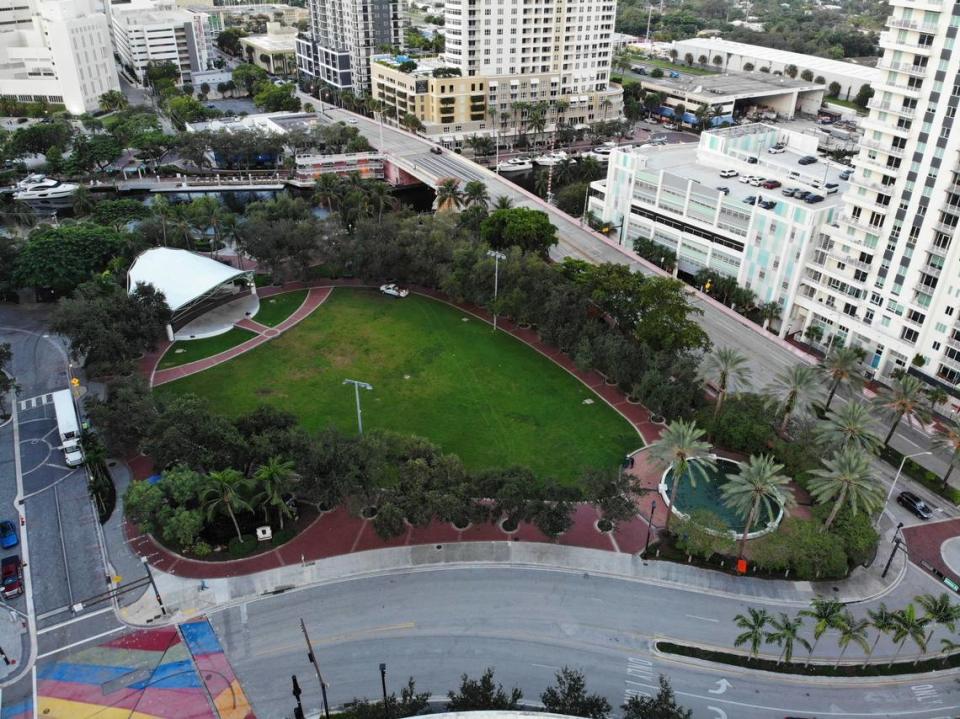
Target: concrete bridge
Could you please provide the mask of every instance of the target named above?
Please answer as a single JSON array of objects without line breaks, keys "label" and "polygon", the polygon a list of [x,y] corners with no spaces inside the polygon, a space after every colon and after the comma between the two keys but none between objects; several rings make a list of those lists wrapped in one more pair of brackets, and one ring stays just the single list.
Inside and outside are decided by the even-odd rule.
[{"label": "concrete bridge", "polygon": [[[138,177],[134,179],[117,181],[112,187],[119,193],[130,192],[183,193],[223,192],[281,190],[287,186],[286,181],[276,174],[268,176],[257,176],[250,174],[240,174],[236,175],[188,176],[180,176],[172,178],[151,176]],[[105,189],[111,186],[103,185],[92,189]]]}]

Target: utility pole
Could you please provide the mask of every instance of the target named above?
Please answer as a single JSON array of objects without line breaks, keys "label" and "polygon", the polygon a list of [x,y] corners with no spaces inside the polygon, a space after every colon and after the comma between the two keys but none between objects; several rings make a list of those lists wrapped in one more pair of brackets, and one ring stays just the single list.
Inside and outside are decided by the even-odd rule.
[{"label": "utility pole", "polygon": [[386,683],[386,663],[380,663],[379,668],[381,677],[384,712],[384,719],[390,719],[390,716]]},{"label": "utility pole", "polygon": [[150,583],[155,595],[157,601],[161,610],[162,615],[166,615],[166,610],[161,596],[154,580],[151,569],[146,557],[141,557],[141,561],[146,571]]},{"label": "utility pole", "polygon": [[326,686],[323,680],[322,675],[311,644],[304,621],[301,617],[301,629],[308,647],[308,659],[314,668],[321,688],[323,705],[325,718],[330,719],[330,715],[327,701]]},{"label": "utility pole", "polygon": [[893,541],[894,546],[892,550],[889,558],[881,575],[881,578],[885,578],[889,570],[895,555],[903,543],[903,541],[900,537],[900,531],[904,525],[900,521],[896,529]]},{"label": "utility pole", "polygon": [[300,697],[301,697],[302,691],[298,683],[296,675],[292,675],[292,693],[296,700],[297,705],[294,709],[294,719],[303,719],[305,717]]},{"label": "utility pole", "polygon": [[653,7],[651,4],[648,8],[648,18],[646,32],[645,40],[648,45],[650,44],[650,33],[652,14]]}]

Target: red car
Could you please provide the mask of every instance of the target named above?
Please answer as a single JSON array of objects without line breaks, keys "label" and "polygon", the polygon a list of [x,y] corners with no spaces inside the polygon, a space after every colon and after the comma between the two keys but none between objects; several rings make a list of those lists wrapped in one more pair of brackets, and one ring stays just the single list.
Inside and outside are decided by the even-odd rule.
[{"label": "red car", "polygon": [[14,598],[23,594],[23,583],[22,564],[19,555],[14,555],[3,559],[0,563],[0,582],[2,582],[2,596],[6,599]]},{"label": "red car", "polygon": [[781,182],[774,180],[768,180],[762,183],[762,187],[766,189],[773,189],[777,188],[781,186]]}]

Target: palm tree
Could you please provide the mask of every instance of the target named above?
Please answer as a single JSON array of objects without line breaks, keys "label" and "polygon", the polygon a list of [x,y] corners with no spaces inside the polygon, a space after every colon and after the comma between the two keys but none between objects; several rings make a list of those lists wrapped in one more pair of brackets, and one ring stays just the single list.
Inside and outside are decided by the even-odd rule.
[{"label": "palm tree", "polygon": [[887,666],[891,666],[898,656],[908,637],[916,644],[922,655],[927,649],[925,628],[929,620],[924,617],[918,616],[914,605],[910,603],[906,608],[897,610],[893,613],[895,627],[893,631],[893,640],[897,645],[897,649]]},{"label": "palm tree", "polygon": [[884,603],[881,603],[876,610],[868,610],[867,613],[873,627],[877,632],[876,637],[867,655],[867,660],[874,652],[877,645],[882,637],[893,632],[897,627],[894,613],[889,611]]},{"label": "palm tree", "polygon": [[497,210],[510,209],[513,207],[513,200],[505,195],[499,195],[494,199],[492,208],[495,212]]},{"label": "palm tree", "polygon": [[153,195],[153,201],[150,208],[153,215],[160,220],[162,237],[164,246],[166,246],[167,240],[167,228],[168,220],[174,210],[165,196],[161,194]]},{"label": "palm tree", "polygon": [[209,484],[201,494],[201,501],[210,520],[218,511],[225,510],[233,523],[238,537],[238,541],[242,542],[243,538],[235,514],[236,510],[243,510],[252,511],[251,504],[241,495],[249,486],[248,480],[238,471],[234,469],[227,469],[222,471],[210,472],[208,476]]},{"label": "palm tree", "polygon": [[480,205],[486,208],[489,202],[489,194],[485,183],[479,180],[471,180],[464,185],[463,196],[466,206]]},{"label": "palm tree", "polygon": [[829,353],[821,362],[820,369],[826,377],[829,383],[828,397],[824,409],[828,410],[835,394],[842,387],[849,389],[859,387],[862,381],[859,370],[860,360],[860,355],[858,351],[852,348],[839,348]]},{"label": "palm tree", "polygon": [[752,455],[737,475],[729,476],[727,482],[722,486],[723,502],[745,520],[744,530],[740,541],[739,558],[743,557],[746,542],[750,531],[763,509],[770,520],[776,517],[778,509],[792,503],[792,492],[787,486],[791,479],[780,473],[784,466],[775,463],[770,455]]},{"label": "palm tree", "polygon": [[769,622],[775,630],[766,634],[766,642],[774,643],[783,648],[776,663],[780,664],[782,660],[789,664],[792,658],[795,644],[799,644],[809,652],[811,648],[810,642],[798,634],[803,624],[802,617],[791,618],[786,614],[781,612],[779,620],[771,618]]},{"label": "palm tree", "polygon": [[942,664],[945,665],[953,653],[960,649],[960,643],[954,641],[948,638],[941,638],[940,642],[941,646],[941,653],[943,656]]},{"label": "palm tree", "polygon": [[314,195],[315,201],[326,204],[328,211],[332,213],[334,201],[340,197],[341,191],[341,180],[337,175],[331,174],[324,174],[319,176],[315,182],[314,191]]},{"label": "palm tree", "polygon": [[715,462],[709,454],[711,448],[709,444],[701,440],[706,431],[697,427],[694,421],[673,420],[665,430],[658,441],[649,448],[651,456],[665,465],[672,467],[672,479],[667,508],[667,516],[664,529],[669,530],[673,505],[681,477],[687,477],[694,486],[696,480],[709,481],[708,469],[715,469]]},{"label": "palm tree", "polygon": [[928,401],[928,409],[931,415],[932,416],[936,411],[937,406],[947,402],[950,396],[941,386],[932,386],[925,390],[925,394]]},{"label": "palm tree", "polygon": [[278,510],[280,529],[284,529],[284,516],[292,516],[293,512],[287,502],[287,495],[294,484],[300,479],[294,469],[295,465],[293,461],[282,459],[278,457],[271,457],[254,472],[253,479],[260,485],[261,491],[256,499],[264,504],[265,513],[267,507],[272,506]]},{"label": "palm tree", "polygon": [[954,468],[960,465],[960,425],[955,421],[946,421],[942,425],[938,423],[935,434],[930,443],[931,449],[939,452],[949,452],[948,465],[947,470],[942,479],[942,486],[945,491],[948,486],[948,482]]},{"label": "palm tree", "polygon": [[854,514],[861,508],[868,514],[872,514],[881,507],[884,499],[883,492],[872,473],[868,455],[858,448],[850,447],[840,450],[830,458],[823,461],[825,468],[813,471],[808,482],[808,489],[813,497],[819,502],[833,501],[834,505],[821,531],[826,531],[830,527],[842,507],[848,504]]},{"label": "palm tree", "polygon": [[392,187],[386,182],[378,180],[374,180],[367,183],[365,187],[365,193],[370,204],[377,208],[377,213],[378,225],[382,220],[383,209],[388,206],[394,205],[396,201],[392,194]]},{"label": "palm tree", "polygon": [[436,189],[436,207],[438,212],[453,210],[459,210],[463,204],[463,196],[459,188],[460,180],[453,178],[446,178],[440,180]]},{"label": "palm tree", "polygon": [[876,398],[875,403],[878,408],[894,417],[894,421],[883,443],[884,447],[888,447],[895,431],[902,419],[906,418],[908,425],[915,421],[922,422],[929,421],[930,415],[924,403],[925,397],[925,382],[911,375],[906,374],[895,380],[891,390],[884,392]]},{"label": "palm tree", "polygon": [[957,622],[960,621],[960,605],[954,604],[947,593],[942,593],[937,596],[925,593],[914,598],[924,611],[924,617],[932,627],[926,637],[925,643],[929,644],[936,626],[943,626],[953,634],[956,630]]},{"label": "palm tree", "polygon": [[849,611],[845,611],[841,616],[836,626],[840,633],[837,641],[841,651],[834,666],[838,666],[850,643],[854,643],[861,647],[866,654],[871,649],[867,640],[867,632],[870,626],[870,621],[866,619],[856,619]]},{"label": "palm tree", "polygon": [[86,185],[80,184],[74,194],[72,202],[72,208],[76,217],[85,215],[92,211],[95,204],[92,194]]},{"label": "palm tree", "polygon": [[706,380],[713,383],[717,388],[717,400],[714,415],[718,415],[728,391],[732,391],[741,386],[749,384],[749,375],[746,357],[735,349],[721,346],[705,357],[701,366],[701,373]]},{"label": "palm tree", "polygon": [[868,404],[856,401],[849,401],[837,409],[830,410],[826,418],[818,423],[815,431],[817,440],[827,445],[835,446],[840,449],[853,448],[872,453],[879,449],[880,441],[875,431],[876,423]]},{"label": "palm tree", "polygon": [[770,323],[779,320],[782,315],[782,309],[780,303],[773,301],[760,303],[757,307],[757,311],[763,323],[762,328],[766,330]]},{"label": "palm tree", "polygon": [[811,618],[814,622],[813,630],[814,642],[812,646],[808,651],[808,663],[820,639],[827,631],[836,627],[844,608],[843,604],[834,599],[814,598],[811,603],[811,608],[799,611],[799,615]]},{"label": "palm tree", "polygon": [[790,420],[795,412],[807,413],[810,405],[819,387],[815,369],[809,365],[795,364],[777,374],[767,392],[777,402],[778,412],[782,414],[782,419],[779,431],[782,435],[786,430]]},{"label": "palm tree", "polygon": [[747,615],[738,614],[734,619],[736,627],[745,630],[734,639],[734,646],[739,647],[746,643],[750,644],[750,654],[748,659],[757,657],[760,648],[766,636],[764,630],[770,618],[766,611],[762,609],[758,610],[750,607]]}]

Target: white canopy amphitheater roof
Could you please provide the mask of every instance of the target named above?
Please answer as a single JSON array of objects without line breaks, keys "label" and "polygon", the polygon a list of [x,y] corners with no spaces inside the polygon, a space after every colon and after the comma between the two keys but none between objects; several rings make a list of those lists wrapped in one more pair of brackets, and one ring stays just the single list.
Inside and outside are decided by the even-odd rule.
[{"label": "white canopy amphitheater roof", "polygon": [[236,269],[215,260],[185,250],[160,247],[144,251],[137,257],[128,271],[127,284],[128,293],[134,290],[138,283],[147,283],[163,293],[173,314],[173,324],[176,324],[177,317],[185,314],[201,303],[222,294],[240,281],[252,282],[253,272]]}]

